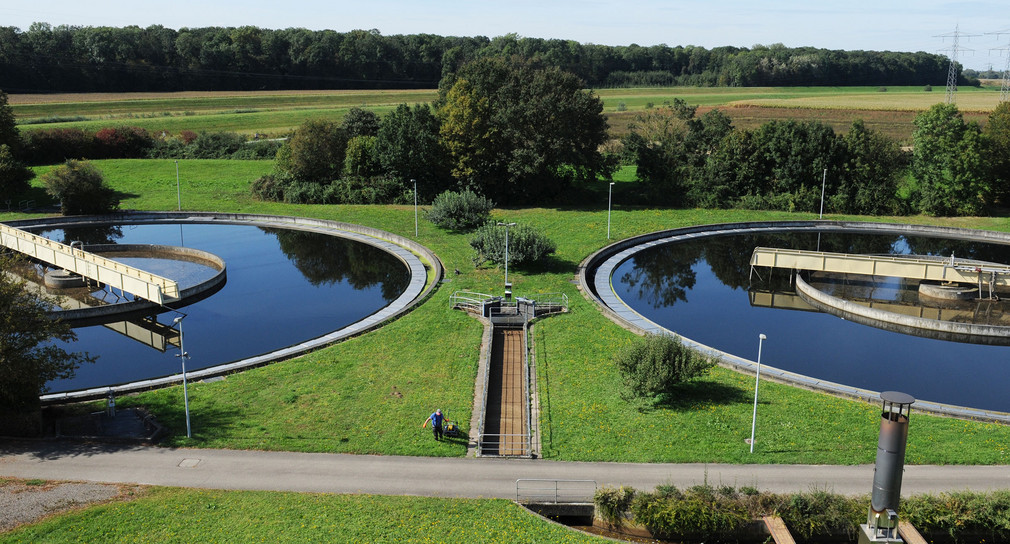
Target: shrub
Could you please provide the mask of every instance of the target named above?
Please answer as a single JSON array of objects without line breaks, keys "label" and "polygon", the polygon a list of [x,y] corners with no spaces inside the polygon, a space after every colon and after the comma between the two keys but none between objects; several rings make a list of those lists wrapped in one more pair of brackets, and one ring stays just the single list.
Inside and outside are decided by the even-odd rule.
[{"label": "shrub", "polygon": [[977,537],[988,536],[982,541],[1003,542],[1010,540],[1010,491],[999,490],[990,492],[946,492],[935,495],[924,495],[914,496],[902,501],[902,516],[922,532],[935,533],[946,532],[954,542],[963,542],[970,536]]},{"label": "shrub", "polygon": [[788,501],[780,507],[779,514],[790,529],[804,540],[815,541],[834,534],[845,533],[852,537],[858,533],[859,524],[865,522],[867,504],[864,499],[841,496],[821,490],[811,492],[794,494]]},{"label": "shrub", "polygon": [[83,158],[92,156],[94,144],[93,136],[80,129],[72,128],[57,128],[28,131],[24,132],[24,160],[30,164],[50,164],[59,163],[69,159]]},{"label": "shrub", "polygon": [[932,86],[928,84],[924,86],[923,91],[926,92],[931,92],[932,90]]},{"label": "shrub", "polygon": [[620,371],[626,384],[636,396],[652,396],[662,394],[672,394],[680,383],[704,375],[716,363],[683,345],[678,337],[664,334],[649,334],[618,352],[614,355],[614,362]]},{"label": "shrub", "polygon": [[500,226],[489,222],[477,229],[470,241],[470,245],[475,251],[475,262],[480,263],[489,261],[495,264],[505,264],[506,236],[508,236],[508,250],[509,264],[517,266],[535,262],[543,257],[556,252],[556,244],[548,238],[531,227],[520,223],[510,227],[506,233],[506,226]]},{"label": "shrub", "polygon": [[195,139],[184,148],[185,158],[200,159],[216,159],[229,158],[242,149],[246,141],[245,137],[236,133],[226,132],[200,132]]},{"label": "shrub", "polygon": [[494,205],[492,201],[467,189],[461,192],[446,191],[436,196],[431,209],[424,215],[428,220],[440,227],[452,230],[467,230],[475,228],[487,222],[490,216],[490,212]]},{"label": "shrub", "polygon": [[284,189],[291,181],[282,175],[271,174],[267,174],[254,181],[251,187],[251,191],[254,196],[265,201],[282,201],[284,198]]},{"label": "shrub", "polygon": [[715,492],[710,486],[695,486],[681,493],[648,493],[636,495],[631,506],[635,521],[645,526],[653,535],[661,538],[678,539],[683,535],[714,537],[726,537],[741,530],[752,518],[740,502],[731,497]]},{"label": "shrub", "polygon": [[604,486],[596,491],[594,495],[594,500],[597,516],[613,526],[622,526],[625,519],[625,513],[630,511],[631,505],[636,493],[635,488],[622,486],[618,488],[613,488],[608,486]]},{"label": "shrub", "polygon": [[101,172],[87,161],[69,160],[64,164],[52,169],[41,178],[49,194],[61,202],[61,212],[65,215],[71,215],[105,213],[118,208],[119,199],[115,192],[105,184]]},{"label": "shrub", "polygon": [[111,159],[116,158],[141,158],[147,156],[148,152],[154,145],[154,139],[144,128],[129,126],[104,128],[94,134],[94,152],[89,158]]},{"label": "shrub", "polygon": [[0,194],[7,197],[25,192],[29,189],[28,181],[34,177],[34,172],[14,157],[12,150],[7,144],[0,144]]},{"label": "shrub", "polygon": [[388,176],[369,177],[347,176],[326,186],[324,192],[324,203],[339,204],[404,204],[412,202],[412,192],[408,189],[404,188],[400,181]]}]

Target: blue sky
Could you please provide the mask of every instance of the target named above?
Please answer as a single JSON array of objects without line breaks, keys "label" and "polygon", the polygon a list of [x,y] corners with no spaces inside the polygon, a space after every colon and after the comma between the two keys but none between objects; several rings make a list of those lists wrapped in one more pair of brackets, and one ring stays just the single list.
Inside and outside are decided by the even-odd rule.
[{"label": "blue sky", "polygon": [[531,37],[556,38],[610,45],[640,44],[697,45],[709,48],[725,45],[749,47],[758,44],[782,43],[789,47],[812,46],[820,48],[940,52],[951,47],[952,39],[936,37],[956,30],[978,36],[961,38],[960,47],[975,50],[961,52],[958,59],[969,68],[1005,67],[1007,51],[991,49],[1010,46],[1010,34],[996,35],[986,34],[1010,29],[1010,12],[1006,5],[988,1],[899,0],[803,1],[718,0],[700,1],[664,0],[615,1],[611,0],[513,0],[509,1],[407,0],[163,0],[155,3],[145,0],[9,0],[0,5],[0,25],[27,28],[34,20],[56,24],[126,26],[160,24],[169,28],[252,25],[267,28],[301,27],[342,31],[377,28],[384,35],[422,33],[492,37],[510,33]]}]

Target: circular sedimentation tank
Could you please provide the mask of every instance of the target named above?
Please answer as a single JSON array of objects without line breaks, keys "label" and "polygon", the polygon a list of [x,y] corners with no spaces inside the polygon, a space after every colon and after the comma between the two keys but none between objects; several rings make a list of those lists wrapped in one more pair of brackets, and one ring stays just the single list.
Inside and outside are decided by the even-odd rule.
[{"label": "circular sedimentation tank", "polygon": [[[762,375],[772,379],[846,396],[875,400],[886,389],[910,390],[919,399],[919,409],[982,419],[1010,421],[1007,398],[985,376],[1002,375],[1009,329],[997,323],[1007,323],[1010,313],[1001,301],[971,301],[974,310],[944,309],[964,302],[946,301],[930,306],[916,295],[916,282],[847,280],[836,285],[819,284],[811,290],[845,303],[874,307],[874,301],[859,299],[868,293],[885,295],[884,315],[896,311],[921,314],[909,327],[922,337],[896,333],[877,319],[870,328],[838,313],[828,315],[807,303],[788,271],[757,271],[752,282],[748,279],[750,254],[756,246],[799,237],[801,249],[869,254],[891,251],[902,254],[932,252],[949,258],[948,245],[957,245],[957,255],[980,254],[986,261],[1010,263],[1010,236],[1003,233],[925,226],[826,221],[787,221],[697,226],[653,233],[612,244],[584,260],[580,269],[580,285],[609,317],[628,328],[642,332],[677,332],[687,343],[719,359],[723,365],[754,373],[758,333],[768,333]],[[998,341],[971,344],[979,338],[955,338],[956,334],[926,332],[925,322],[952,328],[988,328]],[[957,322],[965,315],[974,313],[982,324]],[[926,318],[930,315],[954,315],[954,322]]]}]

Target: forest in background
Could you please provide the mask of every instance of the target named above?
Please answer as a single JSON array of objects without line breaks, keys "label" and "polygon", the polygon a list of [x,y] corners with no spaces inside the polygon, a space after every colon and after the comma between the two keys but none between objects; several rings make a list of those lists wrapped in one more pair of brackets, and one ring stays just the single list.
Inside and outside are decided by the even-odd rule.
[{"label": "forest in background", "polygon": [[[779,44],[746,48],[726,46],[711,49],[695,46],[610,46],[564,40],[520,37],[514,34],[497,37],[458,37],[423,34],[383,36],[378,30],[341,32],[298,28],[275,30],[249,26],[170,29],[162,26],[92,27],[35,23],[26,30],[0,25],[0,87],[10,93],[320,89],[385,89],[434,88],[442,78],[468,62],[480,58],[517,56],[575,74],[590,88],[637,86],[756,86],[945,85],[950,61],[943,55],[927,53],[828,50],[809,47],[789,48]],[[962,73],[960,85],[977,85],[979,80]]]}]

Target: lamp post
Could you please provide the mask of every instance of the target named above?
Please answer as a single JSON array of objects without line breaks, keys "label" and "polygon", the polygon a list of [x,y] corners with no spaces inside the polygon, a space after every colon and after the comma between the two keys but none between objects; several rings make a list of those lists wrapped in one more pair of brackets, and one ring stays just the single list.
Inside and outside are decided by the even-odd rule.
[{"label": "lamp post", "polygon": [[181,188],[179,174],[179,161],[175,159],[175,163],[177,178],[177,191],[178,207],[178,211],[181,211]]},{"label": "lamp post", "polygon": [[505,249],[505,283],[506,289],[510,289],[511,285],[508,280],[509,242],[509,227],[517,224],[514,222],[497,222],[498,226],[506,226]]},{"label": "lamp post", "polygon": [[608,202],[608,224],[607,237],[609,241],[611,237],[611,220],[612,198],[612,193],[615,183],[611,182],[609,185]]},{"label": "lamp post", "polygon": [[824,200],[826,183],[826,179],[827,169],[825,168],[823,172],[822,183],[822,190],[820,206],[820,210],[819,219],[823,219]]},{"label": "lamp post", "polygon": [[185,361],[189,356],[184,349],[184,341],[182,325],[182,321],[185,315],[177,316],[172,323],[178,325],[179,330],[180,348],[180,354],[175,355],[181,359],[184,391],[184,397],[186,420],[187,438],[191,438],[191,428],[189,407],[188,400],[188,388]]},{"label": "lamp post", "polygon": [[765,334],[759,334],[759,348],[757,362],[757,368],[755,386],[755,391],[753,411],[752,422],[752,430],[751,437],[749,441],[750,445],[750,453],[753,453],[754,448],[756,421],[756,416],[758,397],[758,391],[761,363],[761,356],[763,341],[767,338]]},{"label": "lamp post", "polygon": [[419,237],[418,236],[418,213],[417,200],[418,202],[417,193],[417,184],[416,179],[411,179],[414,187],[414,200],[415,222],[415,238]]}]

